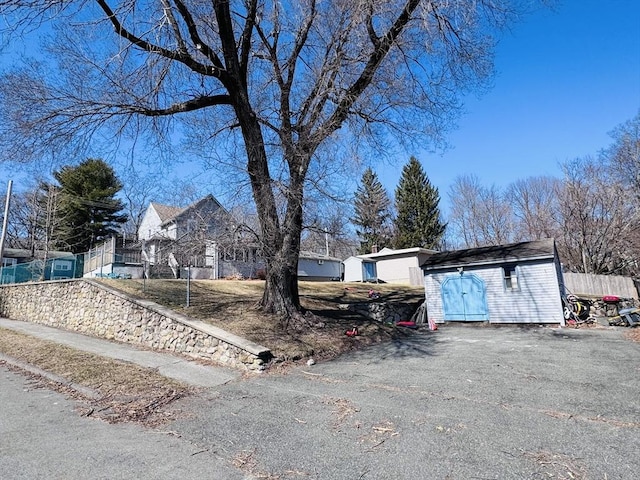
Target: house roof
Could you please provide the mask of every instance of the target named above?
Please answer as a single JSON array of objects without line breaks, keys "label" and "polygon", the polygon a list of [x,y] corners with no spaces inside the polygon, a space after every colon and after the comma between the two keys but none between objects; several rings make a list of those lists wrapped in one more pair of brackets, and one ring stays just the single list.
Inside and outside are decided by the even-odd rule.
[{"label": "house roof", "polygon": [[377,259],[381,258],[388,257],[400,256],[408,254],[433,254],[438,251],[423,248],[419,247],[415,247],[396,250],[384,247],[381,251],[374,253],[359,255],[356,257],[364,259]]},{"label": "house roof", "polygon": [[[39,259],[44,258],[45,254],[44,250],[36,250],[34,253],[35,257],[32,256],[32,250],[26,249],[4,248],[3,253],[3,258],[21,258],[26,259],[37,258]],[[50,250],[46,253],[48,258],[52,258],[75,257],[75,255],[71,252],[58,251],[54,250]]]},{"label": "house roof", "polygon": [[349,257],[342,262],[344,263],[348,263],[357,262],[361,263],[362,262],[375,263],[375,259],[365,258],[362,257],[364,256],[351,256]]},{"label": "house roof", "polygon": [[214,202],[219,208],[223,208],[219,202],[210,193],[208,195],[185,207],[178,207],[165,205],[153,202],[151,203],[160,218],[162,226],[177,220],[181,216],[199,207],[203,204],[210,201]]},{"label": "house roof", "polygon": [[170,220],[183,210],[181,207],[170,206],[154,202],[151,202],[151,205],[154,209],[158,215],[162,223]]},{"label": "house roof", "polygon": [[315,260],[323,260],[337,262],[342,262],[342,260],[338,258],[329,256],[308,251],[300,251],[299,255],[299,259],[300,258]]},{"label": "house roof", "polygon": [[524,242],[502,245],[492,246],[436,253],[427,257],[421,266],[425,270],[431,270],[446,267],[459,267],[503,263],[509,263],[527,260],[551,259],[555,257],[555,243],[554,239],[545,239],[528,242]]}]

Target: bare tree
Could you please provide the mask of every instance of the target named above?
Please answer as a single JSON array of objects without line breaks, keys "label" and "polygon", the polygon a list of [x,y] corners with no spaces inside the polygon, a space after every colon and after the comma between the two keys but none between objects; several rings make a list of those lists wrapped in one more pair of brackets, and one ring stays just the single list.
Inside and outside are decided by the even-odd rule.
[{"label": "bare tree", "polygon": [[464,246],[470,248],[489,245],[496,245],[508,243],[513,240],[513,214],[510,204],[497,186],[493,185],[488,188],[482,185],[476,175],[461,175],[456,178],[449,192],[451,207],[449,222],[453,243],[460,243]]},{"label": "bare tree", "polygon": [[[6,236],[6,246],[10,248],[16,248],[29,250],[33,252],[38,234],[38,227],[37,222],[39,206],[36,201],[36,189],[23,192],[16,192],[12,194],[11,203],[11,208],[8,220]],[[0,198],[0,204],[4,205],[6,201],[6,195]]]},{"label": "bare tree", "polygon": [[302,237],[301,244],[303,249],[311,252],[320,253],[337,258],[344,259],[357,253],[359,243],[358,240],[350,228],[349,214],[346,211],[345,206],[338,203],[331,209],[326,209],[313,217],[313,222],[305,226]]},{"label": "bare tree", "polygon": [[[317,166],[315,160],[328,141],[336,139],[348,129],[359,136],[393,133],[405,139],[413,138],[412,130],[434,140],[459,110],[459,95],[467,90],[487,87],[492,71],[493,34],[521,10],[518,0],[475,1],[357,0],[278,2],[251,0],[214,0],[208,3],[177,0],[115,2],[111,1],[0,0],[0,13],[26,28],[49,18],[63,25],[50,52],[62,67],[53,75],[37,63],[5,75],[0,83],[0,103],[8,121],[0,127],[0,144],[26,160],[48,148],[56,151],[62,145],[85,146],[105,128],[120,133],[167,133],[176,131],[176,122],[190,120],[190,130],[180,130],[184,136],[226,134],[229,141],[237,139],[244,148],[243,168],[248,177],[260,222],[268,275],[262,305],[265,310],[300,319],[296,272],[302,224],[305,186]],[[278,211],[278,195],[283,196],[283,212]]]},{"label": "bare tree", "polygon": [[589,157],[568,162],[563,166],[565,177],[559,193],[560,209],[562,216],[562,235],[558,244],[560,255],[567,268],[574,271],[599,274],[616,273],[625,273],[632,264],[637,268],[637,257],[631,253],[637,250],[637,244],[639,225],[634,206],[627,201],[623,183],[614,181],[599,161]]},{"label": "bare tree", "polygon": [[560,228],[558,193],[560,180],[556,178],[547,176],[529,177],[515,182],[508,186],[506,192],[506,198],[512,207],[515,223],[514,230],[515,240],[527,241],[548,238],[553,238],[559,234]]},{"label": "bare tree", "polygon": [[53,233],[59,222],[57,190],[54,186],[41,180],[38,185],[21,192],[13,194],[12,203],[7,232],[7,245],[12,248],[24,249],[30,251],[31,257],[35,258],[42,253],[52,248],[58,239]]},{"label": "bare tree", "polygon": [[120,193],[124,206],[124,210],[128,218],[127,222],[123,227],[123,232],[126,237],[131,240],[137,240],[138,231],[143,218],[150,202],[157,201],[163,189],[163,183],[159,174],[142,174],[136,170],[134,166],[131,166],[118,176],[122,182],[123,187]]},{"label": "bare tree", "polygon": [[635,117],[620,125],[613,130],[610,134],[614,141],[610,147],[602,152],[603,161],[609,165],[618,177],[620,182],[629,188],[629,192],[636,197],[640,207],[640,111]]},{"label": "bare tree", "polygon": [[473,175],[459,175],[454,181],[453,185],[450,186],[448,193],[451,205],[451,209],[449,215],[449,228],[447,234],[449,238],[449,242],[456,247],[463,247],[470,248],[482,245],[482,241],[479,233],[476,227],[479,216],[478,200],[481,196],[481,192],[483,188],[477,176]]}]

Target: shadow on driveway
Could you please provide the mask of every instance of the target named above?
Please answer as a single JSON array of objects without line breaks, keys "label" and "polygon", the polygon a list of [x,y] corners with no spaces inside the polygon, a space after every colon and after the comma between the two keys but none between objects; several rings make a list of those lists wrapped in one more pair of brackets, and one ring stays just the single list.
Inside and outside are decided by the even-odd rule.
[{"label": "shadow on driveway", "polygon": [[426,329],[407,332],[406,336],[387,342],[374,345],[353,353],[352,356],[364,361],[371,363],[383,362],[390,358],[398,359],[407,358],[411,358],[436,355],[436,351],[438,342],[437,333]]}]

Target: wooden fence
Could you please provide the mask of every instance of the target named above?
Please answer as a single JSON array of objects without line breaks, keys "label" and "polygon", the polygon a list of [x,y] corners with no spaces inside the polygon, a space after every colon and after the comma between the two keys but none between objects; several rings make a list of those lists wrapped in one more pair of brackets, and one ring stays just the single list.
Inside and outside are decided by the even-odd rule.
[{"label": "wooden fence", "polygon": [[614,295],[625,298],[639,298],[639,293],[632,278],[628,277],[608,275],[600,275],[576,273],[563,273],[565,286],[568,292],[577,295],[591,295],[595,296]]}]

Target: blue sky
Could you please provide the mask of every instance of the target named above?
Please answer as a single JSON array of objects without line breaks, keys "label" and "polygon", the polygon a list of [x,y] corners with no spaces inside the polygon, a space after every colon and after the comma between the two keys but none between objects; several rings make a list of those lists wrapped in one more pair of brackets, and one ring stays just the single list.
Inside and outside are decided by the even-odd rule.
[{"label": "blue sky", "polygon": [[[504,186],[517,179],[540,175],[560,175],[559,163],[577,157],[594,154],[611,143],[608,131],[636,115],[640,107],[640,0],[563,0],[552,10],[543,10],[525,18],[502,37],[496,53],[495,64],[497,73],[492,90],[481,98],[469,97],[465,100],[466,112],[459,120],[457,129],[446,137],[452,147],[443,153],[409,152],[397,159],[397,165],[380,164],[374,168],[392,196],[400,176],[401,167],[411,154],[420,159],[432,183],[439,189],[445,214],[448,208],[448,191],[456,176],[463,174],[476,174],[483,184]],[[180,169],[183,177],[198,181],[203,180],[197,172],[182,165]],[[21,176],[0,167],[1,177],[8,179],[10,174],[19,182]],[[203,185],[206,194],[212,186]]]},{"label": "blue sky", "polygon": [[[447,193],[456,176],[463,174],[476,174],[484,185],[504,186],[520,178],[542,175],[560,176],[559,163],[582,156],[595,154],[612,143],[608,133],[616,126],[634,117],[640,108],[640,0],[564,0],[552,11],[538,12],[526,18],[503,36],[496,52],[495,64],[497,73],[493,89],[481,98],[466,98],[466,113],[458,122],[459,128],[447,136],[452,148],[442,153],[415,152],[431,181],[439,189],[445,212],[447,208]],[[398,182],[401,169],[381,166],[375,170],[391,195]]]}]

